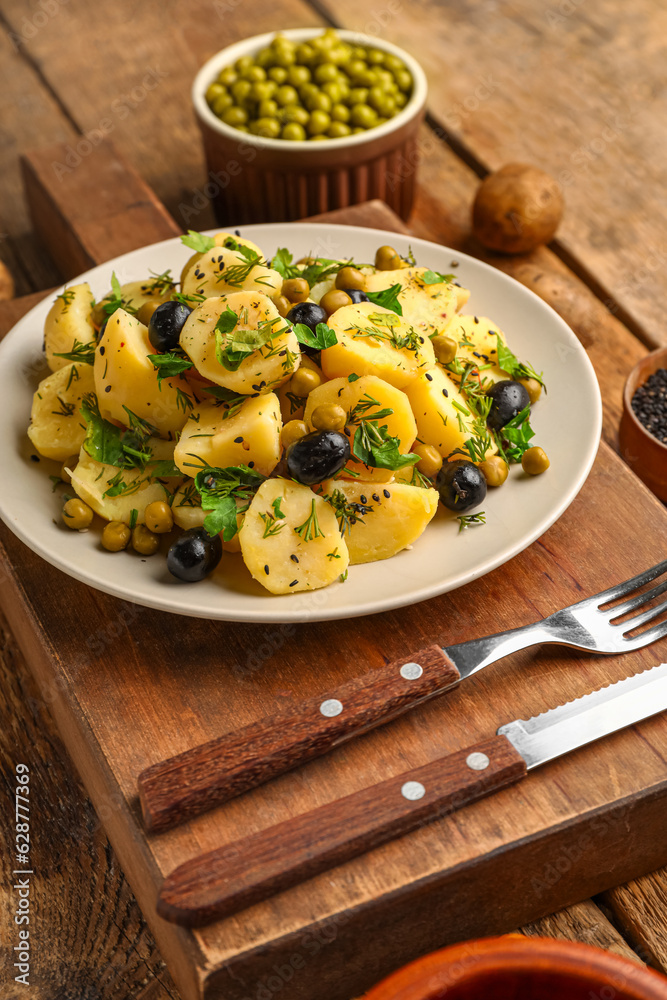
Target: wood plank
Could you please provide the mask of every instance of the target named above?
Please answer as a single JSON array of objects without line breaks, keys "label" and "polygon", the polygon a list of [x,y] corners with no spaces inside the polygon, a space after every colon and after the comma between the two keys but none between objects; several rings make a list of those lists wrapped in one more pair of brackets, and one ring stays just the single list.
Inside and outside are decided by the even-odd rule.
[{"label": "wood plank", "polygon": [[141,233],[142,245],[148,245],[169,237],[180,235],[182,230],[168,213],[151,189],[123,158],[110,140],[106,139],[90,149],[84,171],[66,165],[70,160],[70,147],[60,144],[26,152],[21,161],[25,192],[35,230],[66,280],[73,278],[100,262],[114,258],[137,247],[137,234]]},{"label": "wood plank", "polygon": [[[566,199],[566,214],[556,239],[568,262],[607,300],[617,304],[624,319],[630,318],[647,343],[666,344],[663,281],[667,224],[663,210],[664,164],[667,154],[667,137],[664,130],[665,102],[662,74],[667,42],[667,10],[659,0],[640,0],[630,9],[620,0],[587,0],[587,4],[544,5],[522,0],[492,8],[483,0],[472,0],[464,6],[447,0],[440,3],[390,5],[378,15],[382,37],[404,47],[421,61],[429,82],[429,109],[435,121],[455,140],[458,148],[483,170],[496,169],[508,162],[529,162],[546,170],[561,181]],[[323,0],[320,6],[335,24],[364,31],[372,19],[367,8],[355,0]]]},{"label": "wood plank", "polygon": [[615,924],[645,963],[667,974],[667,869],[663,868],[629,883],[612,889],[601,895],[600,902],[610,913]]},{"label": "wood plank", "polygon": [[564,940],[577,941],[609,951],[641,964],[645,964],[639,956],[629,945],[593,900],[585,900],[524,926],[521,932],[527,936],[551,937]]}]

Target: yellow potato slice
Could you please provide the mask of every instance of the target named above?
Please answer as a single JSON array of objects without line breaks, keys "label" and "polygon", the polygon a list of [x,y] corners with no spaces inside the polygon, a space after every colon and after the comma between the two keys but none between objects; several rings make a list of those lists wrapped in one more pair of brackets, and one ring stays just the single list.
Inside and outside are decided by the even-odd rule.
[{"label": "yellow potato slice", "polygon": [[[488,318],[469,315],[458,315],[452,319],[443,333],[458,343],[457,359],[465,365],[471,363],[479,367],[481,379],[495,382],[507,379],[509,376],[497,365],[497,342],[496,335],[500,336],[502,343],[506,343],[506,338],[497,326]],[[461,377],[452,373],[453,381],[459,382]]]},{"label": "yellow potato slice", "polygon": [[327,324],[336,332],[338,343],[322,351],[321,356],[322,368],[327,378],[347,377],[352,374],[365,375],[375,375],[399,389],[404,388],[426,367],[430,367],[435,361],[433,349],[428,336],[416,331],[395,313],[369,302],[362,302],[341,307],[330,316]]},{"label": "yellow potato slice", "polygon": [[[234,240],[235,242],[252,250],[261,257],[263,256],[262,252],[258,245],[252,241],[229,232],[225,231],[216,234],[214,237],[216,247],[224,247],[226,241]],[[181,272],[181,286],[184,287],[185,280],[193,265],[199,261],[203,255],[201,252],[196,252],[188,259]]]},{"label": "yellow potato slice", "polygon": [[[240,542],[243,559],[253,578],[274,594],[285,594],[318,589],[327,586],[336,580],[348,568],[349,558],[347,546],[340,532],[333,508],[308,488],[284,479],[268,479],[261,485],[247,511],[240,532]],[[273,502],[280,499],[280,509],[286,517],[277,518]]]},{"label": "yellow potato slice", "polygon": [[79,411],[80,404],[84,395],[94,390],[93,368],[90,364],[72,363],[51,374],[41,382],[33,398],[28,436],[39,454],[50,459],[62,461],[79,452],[86,433],[84,421]]},{"label": "yellow potato slice", "polygon": [[[399,439],[399,453],[408,454],[417,434],[417,427],[407,394],[375,376],[363,376],[351,382],[342,377],[325,383],[312,391],[308,396],[303,418],[312,431],[312,415],[315,408],[323,405],[338,404],[350,415],[356,408],[358,416],[354,416],[346,429],[349,437],[353,439],[359,417],[364,415],[370,418],[381,409],[392,409],[393,413],[379,420],[379,426],[387,425],[389,435]],[[364,481],[390,482],[394,472],[386,469],[370,467],[352,458],[342,474],[360,478]]]},{"label": "yellow potato slice", "polygon": [[217,246],[202,254],[188,269],[182,286],[183,294],[194,295],[216,296],[241,290],[260,292],[270,296],[280,293],[283,280],[280,274],[268,266],[261,254],[256,263],[247,260],[239,251],[228,249],[223,246]]},{"label": "yellow potato slice", "polygon": [[[474,416],[465,397],[460,393],[456,384],[441,367],[436,366],[423,374],[407,388],[406,393],[411,404],[417,426],[419,440],[436,448],[444,458],[457,449],[464,449],[466,440],[475,435]],[[493,442],[486,451],[486,456],[497,453],[497,446]]]},{"label": "yellow potato slice", "polygon": [[[125,283],[120,286],[122,304],[132,315],[147,303],[161,304],[171,299],[175,288],[175,282],[168,277],[155,277],[151,276],[142,280],[137,280]],[[96,304],[94,314],[98,324],[101,325],[107,315],[104,311],[103,306],[105,302],[110,301],[114,293],[110,291]]]},{"label": "yellow potato slice", "polygon": [[469,295],[468,291],[459,287],[452,282],[425,284],[422,277],[429,269],[413,266],[392,271],[378,271],[366,277],[366,291],[378,291],[388,288],[397,283],[403,286],[398,298],[403,310],[403,319],[427,338],[442,332],[456,312],[463,306]]},{"label": "yellow potato slice", "polygon": [[119,308],[110,316],[96,351],[94,366],[95,389],[98,399],[101,416],[128,425],[129,417],[125,407],[150,424],[164,437],[182,429],[193,407],[194,401],[188,382],[179,377],[164,379],[159,384],[156,371],[148,355],[157,353],[149,341],[147,327],[123,310]]},{"label": "yellow potato slice", "polygon": [[[279,313],[273,302],[265,294],[241,291],[206,299],[189,316],[181,332],[180,345],[191,359],[200,375],[216,384],[240,394],[268,393],[289,379],[299,366],[301,358],[300,348],[295,334]],[[244,359],[236,371],[227,370],[216,356],[216,324],[228,308],[239,317],[233,335],[264,329],[271,336],[268,341]],[[224,345],[232,335],[222,335]]]},{"label": "yellow potato slice", "polygon": [[282,426],[279,401],[274,392],[263,395],[247,398],[239,408],[208,404],[200,404],[185,425],[174,452],[174,461],[185,475],[193,476],[204,465],[222,468],[244,464],[267,477],[278,463],[281,454],[280,433]]},{"label": "yellow potato slice", "polygon": [[72,352],[77,342],[82,345],[93,344],[97,338],[92,320],[93,298],[89,284],[84,282],[69,287],[55,299],[46,318],[44,330],[44,343],[47,362],[51,371],[56,371],[69,365],[71,361],[65,358],[57,357],[56,354]]},{"label": "yellow potato slice", "polygon": [[325,494],[332,495],[338,489],[344,496],[347,503],[359,505],[359,513],[354,523],[350,523],[349,530],[345,535],[351,565],[390,558],[416,541],[424,531],[436,512],[439,498],[437,491],[393,482],[383,486],[378,486],[341,480],[327,480],[322,485]]}]

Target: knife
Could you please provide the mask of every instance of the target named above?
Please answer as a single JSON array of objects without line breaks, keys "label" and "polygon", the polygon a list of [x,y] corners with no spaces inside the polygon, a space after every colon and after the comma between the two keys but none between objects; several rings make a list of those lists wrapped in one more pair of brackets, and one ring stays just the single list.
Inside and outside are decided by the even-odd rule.
[{"label": "knife", "polygon": [[250,836],[194,858],[178,866],[164,881],[158,899],[157,912],[167,920],[186,926],[202,926],[229,915],[456,810],[523,778],[528,771],[585,745],[667,709],[667,664],[660,665],[527,720],[516,720],[501,726],[493,737]]}]

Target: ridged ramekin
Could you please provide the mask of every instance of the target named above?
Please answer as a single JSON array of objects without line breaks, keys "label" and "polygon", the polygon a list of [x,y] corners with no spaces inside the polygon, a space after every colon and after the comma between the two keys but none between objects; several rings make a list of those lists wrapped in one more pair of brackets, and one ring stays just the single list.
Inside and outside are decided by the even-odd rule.
[{"label": "ridged ramekin", "polygon": [[[231,65],[241,56],[253,55],[271,42],[275,32],[254,36],[223,49],[205,63],[197,74],[192,87],[192,100],[202,135],[209,174],[205,193],[214,203],[221,224],[288,221],[352,205],[374,198],[381,198],[402,218],[407,219],[413,203],[418,158],[417,133],[425,112],[427,89],[425,74],[415,59],[397,46],[369,35],[339,29],[339,36],[350,43],[380,49],[402,58],[413,77],[413,91],[406,105],[396,116],[379,126],[347,137],[317,142],[271,139],[240,132],[222,122],[210,109],[205,98],[206,90],[223,67]],[[281,33],[298,43],[321,35],[323,28],[289,29]]]}]

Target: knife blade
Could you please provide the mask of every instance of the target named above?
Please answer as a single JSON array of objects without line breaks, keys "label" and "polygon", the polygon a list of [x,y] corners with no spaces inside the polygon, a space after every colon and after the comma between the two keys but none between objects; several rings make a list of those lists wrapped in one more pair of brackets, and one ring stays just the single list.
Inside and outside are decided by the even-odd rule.
[{"label": "knife blade", "polygon": [[293,885],[444,816],[495,791],[521,780],[530,770],[667,709],[667,664],[662,664],[526,720],[517,719],[501,726],[493,737],[250,836],[194,858],[177,867],[164,881],[158,900],[158,913],[167,920],[187,926],[202,926],[243,909]]}]

